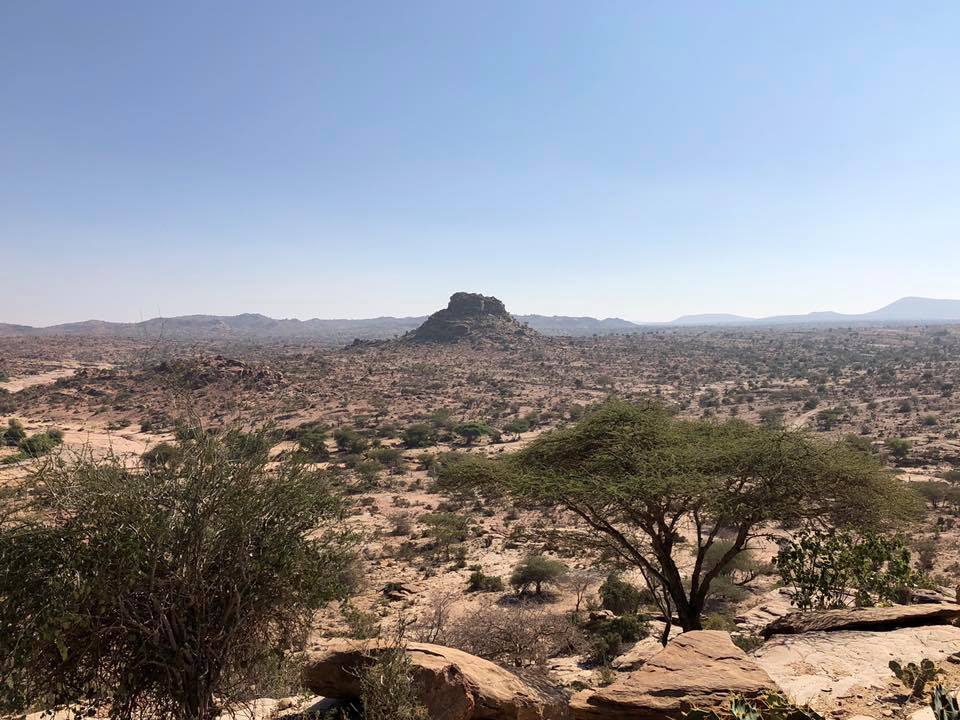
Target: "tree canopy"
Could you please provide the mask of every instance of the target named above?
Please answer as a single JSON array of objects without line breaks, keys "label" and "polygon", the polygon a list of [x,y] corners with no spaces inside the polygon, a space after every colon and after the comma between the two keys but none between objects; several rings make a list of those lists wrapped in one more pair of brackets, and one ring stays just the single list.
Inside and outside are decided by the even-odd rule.
[{"label": "tree canopy", "polygon": [[[470,457],[445,467],[440,480],[447,488],[469,488],[477,492],[510,497],[514,502],[565,509],[579,518],[580,531],[572,533],[578,543],[587,541],[625,563],[639,567],[665,613],[675,610],[685,630],[700,628],[700,617],[712,583],[732,561],[775,522],[792,525],[804,523],[881,529],[908,520],[919,508],[918,498],[871,458],[843,444],[815,439],[805,434],[733,420],[724,422],[681,419],[661,405],[609,401],[576,425],[546,433],[518,452],[493,459]],[[722,539],[728,544],[721,555],[709,551]],[[687,547],[693,551],[692,561],[684,563]]]}]

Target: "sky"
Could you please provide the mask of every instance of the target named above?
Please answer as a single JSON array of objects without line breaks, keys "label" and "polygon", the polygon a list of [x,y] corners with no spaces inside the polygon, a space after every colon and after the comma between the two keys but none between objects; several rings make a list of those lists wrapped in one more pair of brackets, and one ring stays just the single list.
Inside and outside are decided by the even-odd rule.
[{"label": "sky", "polygon": [[40,325],[89,319],[135,321],[160,315],[261,313],[275,317],[359,317],[429,314],[458,289],[497,295],[512,312],[665,320],[687,313],[728,312],[754,316],[827,310],[862,313],[906,295],[960,298],[960,42],[960,3],[874,0],[859,2],[566,2],[562,0],[391,2],[165,0],[161,2],[4,0],[0,10],[0,322]]}]

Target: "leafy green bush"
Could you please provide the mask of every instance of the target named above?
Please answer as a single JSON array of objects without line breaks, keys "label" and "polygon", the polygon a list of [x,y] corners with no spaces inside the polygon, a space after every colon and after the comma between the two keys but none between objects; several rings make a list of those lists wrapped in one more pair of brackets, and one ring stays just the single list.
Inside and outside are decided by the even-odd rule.
[{"label": "leafy green bush", "polygon": [[179,444],[179,457],[168,463],[127,467],[121,459],[83,456],[69,462],[47,462],[39,466],[0,523],[0,711],[20,712],[38,704],[46,708],[82,700],[109,706],[113,718],[146,716],[204,720],[215,714],[213,696],[225,702],[242,698],[261,668],[303,643],[316,607],[346,593],[353,536],[342,528],[342,503],[319,475],[291,462],[269,471],[261,454],[239,454],[222,437],[205,437]]},{"label": "leafy green bush", "polygon": [[609,632],[596,635],[589,644],[587,655],[587,660],[592,663],[607,666],[609,662],[620,654],[620,650],[622,643],[622,638],[616,633]]},{"label": "leafy green bush", "polygon": [[442,553],[446,559],[450,559],[450,549],[454,544],[463,542],[467,539],[469,528],[469,518],[450,512],[435,512],[422,516],[421,521],[427,528],[426,535],[433,539],[437,554]]},{"label": "leafy green bush", "polygon": [[703,630],[718,630],[728,632],[734,632],[737,628],[736,622],[733,616],[727,613],[715,612],[705,616],[703,620]]},{"label": "leafy green bush", "polygon": [[605,665],[612,659],[619,655],[623,644],[635,642],[649,636],[649,623],[643,618],[636,615],[628,614],[595,624],[590,629],[594,637],[589,645],[588,654],[588,660],[598,664]]},{"label": "leafy green bush", "polygon": [[899,461],[906,458],[912,446],[910,442],[903,438],[894,437],[892,438],[888,438],[884,443],[885,447],[890,453],[893,458]]},{"label": "leafy green bush", "polygon": [[178,446],[165,442],[161,442],[156,445],[142,454],[141,458],[146,465],[151,466],[161,466],[170,464],[176,462],[180,459],[181,452]]},{"label": "leafy green bush", "polygon": [[488,424],[481,422],[468,422],[456,426],[453,430],[454,433],[462,438],[467,445],[471,444],[486,434],[495,440],[499,439],[500,433]]},{"label": "leafy green bush", "polygon": [[618,573],[610,573],[599,588],[599,592],[602,607],[619,615],[630,614],[637,614],[644,600],[644,594],[632,584],[623,580]]},{"label": "leafy green bush", "polygon": [[608,631],[613,632],[620,636],[623,642],[635,642],[648,636],[649,632],[649,623],[643,618],[637,615],[631,614],[627,614],[612,619],[605,624]]},{"label": "leafy green bush", "polygon": [[329,459],[330,454],[326,445],[327,433],[320,426],[310,426],[300,430],[297,434],[298,451],[304,459],[313,462],[322,462]]},{"label": "leafy green bush", "polygon": [[21,422],[16,419],[12,418],[8,420],[8,426],[0,436],[3,445],[14,447],[26,438],[26,432]]},{"label": "leafy green bush", "polygon": [[852,602],[857,606],[870,606],[884,602],[897,602],[905,600],[908,590],[926,584],[925,576],[911,568],[911,554],[900,538],[889,538],[873,533],[859,535],[843,531],[820,532],[802,531],[794,540],[783,544],[775,560],[783,582],[793,588],[792,603],[802,610],[846,607]]},{"label": "leafy green bush", "polygon": [[430,447],[436,443],[434,430],[430,425],[423,423],[419,423],[408,426],[404,430],[402,436],[403,441],[406,447],[411,448],[419,448]]},{"label": "leafy green bush", "polygon": [[503,427],[504,432],[516,435],[529,431],[530,427],[530,423],[526,420],[522,419],[516,419],[505,424]]},{"label": "leafy green bush", "polygon": [[32,435],[20,441],[18,446],[22,454],[27,457],[37,458],[48,453],[61,443],[63,435],[61,431],[48,431]]},{"label": "leafy green bush", "polygon": [[337,428],[334,432],[334,439],[337,446],[341,451],[351,454],[362,454],[369,446],[369,440],[352,428],[347,427]]},{"label": "leafy green bush", "polygon": [[480,569],[476,569],[471,574],[468,581],[467,592],[496,592],[504,590],[504,583],[500,576],[487,575]]},{"label": "leafy green bush", "polygon": [[557,560],[541,555],[532,555],[519,562],[511,574],[510,583],[518,594],[524,594],[530,586],[534,586],[534,592],[537,596],[542,595],[543,586],[555,583],[566,574],[567,568],[565,564]]}]

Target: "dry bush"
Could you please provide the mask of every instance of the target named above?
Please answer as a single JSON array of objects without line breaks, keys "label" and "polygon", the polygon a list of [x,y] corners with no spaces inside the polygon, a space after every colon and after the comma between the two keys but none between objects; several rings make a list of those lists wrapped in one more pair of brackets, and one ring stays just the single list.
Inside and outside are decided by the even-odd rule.
[{"label": "dry bush", "polygon": [[447,634],[450,623],[452,608],[462,595],[454,591],[439,591],[432,594],[428,603],[428,610],[411,625],[412,636],[419,642],[449,645]]},{"label": "dry bush", "polygon": [[487,659],[520,667],[543,664],[550,657],[577,652],[583,643],[582,633],[570,620],[567,614],[549,611],[539,604],[530,602],[520,602],[506,606],[488,606],[459,618],[449,625],[443,636],[444,643]]}]

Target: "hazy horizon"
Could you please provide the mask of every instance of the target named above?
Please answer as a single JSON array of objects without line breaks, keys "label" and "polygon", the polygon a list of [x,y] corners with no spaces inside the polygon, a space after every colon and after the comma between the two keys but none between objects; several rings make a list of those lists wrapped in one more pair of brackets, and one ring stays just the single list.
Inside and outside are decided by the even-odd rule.
[{"label": "hazy horizon", "polygon": [[[508,312],[516,316],[542,316],[591,317],[598,320],[615,319],[641,324],[668,322],[690,316],[702,316],[715,315],[719,316],[736,315],[746,320],[775,317],[774,314],[747,316],[734,313],[707,311],[700,313],[687,313],[683,315],[676,315],[665,320],[654,320],[616,315],[591,316],[580,313],[527,312],[513,309],[507,305]],[[316,316],[268,316],[276,320],[343,320],[347,321],[375,319],[383,317],[391,317],[399,319],[425,317],[446,305],[444,301],[428,311],[401,315],[383,312],[372,315]],[[130,320],[119,320],[107,317],[85,318],[77,318],[53,325],[79,323],[92,320],[119,323],[131,322],[135,323],[149,320],[196,316],[210,316],[229,317],[250,314],[267,315],[256,310],[247,310],[234,313],[217,313],[195,312],[178,315],[157,315]],[[892,300],[879,306],[842,314],[856,315],[877,310],[900,300],[913,298],[904,297]],[[795,313],[779,313],[775,316],[788,315],[802,316],[811,313],[833,311],[830,309],[803,310]],[[959,298],[919,298],[924,300],[960,302]],[[0,324],[6,322],[0,317]]]},{"label": "hazy horizon", "polygon": [[614,1],[596,9],[552,2],[461,4],[435,2],[326,4],[128,3],[107,0],[87,3],[43,1],[0,6],[0,94],[0,259],[7,299],[0,322],[40,326],[91,319],[131,322],[162,316],[256,312],[273,317],[355,318],[429,315],[457,289],[496,295],[516,314],[612,316],[653,323],[689,314],[728,313],[756,317],[827,310],[850,314],[874,310],[904,296],[956,298],[960,175],[960,97],[954,91],[960,6],[931,3],[808,3],[797,6],[688,2],[656,7]]}]

